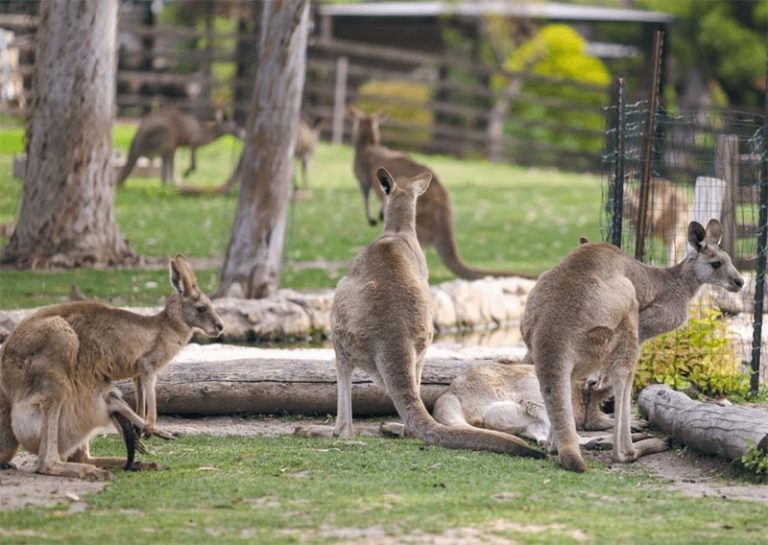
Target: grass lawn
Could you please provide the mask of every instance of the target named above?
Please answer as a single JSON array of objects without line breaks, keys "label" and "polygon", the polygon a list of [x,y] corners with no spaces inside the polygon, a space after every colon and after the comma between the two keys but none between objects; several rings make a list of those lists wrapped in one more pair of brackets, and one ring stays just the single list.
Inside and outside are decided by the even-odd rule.
[{"label": "grass lawn", "polygon": [[[599,239],[600,181],[596,176],[573,174],[433,156],[419,158],[435,169],[451,192],[459,252],[468,263],[482,267],[538,273],[552,266],[576,244],[579,235]],[[295,262],[320,260],[348,262],[358,250],[380,233],[380,229],[366,226],[360,194],[352,170],[352,148],[320,144],[311,173],[311,197],[291,203],[282,286],[295,288],[333,287],[344,270],[293,266]],[[116,195],[116,213],[120,229],[138,253],[148,256],[169,256],[178,252],[197,257],[223,257],[236,207],[236,196],[183,197],[154,179],[130,178]],[[122,304],[153,304],[168,291],[165,271],[73,271],[33,272],[0,270],[0,308],[26,307],[56,302],[65,298],[71,282],[76,282],[87,295],[103,298],[121,297]],[[23,128],[5,123],[0,130],[0,224],[14,221],[22,186],[11,175],[12,155],[23,150]],[[198,151],[198,170],[185,183],[213,186],[225,180],[236,163],[240,147],[238,140],[226,137]],[[436,283],[454,278],[431,250],[427,252],[431,282]],[[135,126],[120,123],[114,128],[115,147],[127,151]],[[219,270],[198,271],[203,289],[210,290],[217,286]],[[180,150],[176,161],[178,176],[188,163],[188,150]],[[0,236],[0,245],[8,242]]]},{"label": "grass lawn", "polygon": [[[71,514],[63,507],[0,513],[0,541],[5,544],[74,543],[187,543],[446,543],[454,545],[475,543],[596,544],[751,544],[764,543],[767,507],[713,497],[693,500],[671,492],[630,466],[617,472],[593,463],[589,473],[580,475],[555,469],[555,462],[507,457],[494,454],[421,447],[416,441],[361,437],[351,443],[290,437],[260,438],[194,436],[166,443],[153,440],[154,459],[166,466],[161,472],[118,473],[115,481],[106,491],[87,497],[88,510]],[[98,454],[120,455],[123,447],[114,436],[96,440],[93,451]],[[448,541],[426,540],[423,533],[446,534]],[[389,540],[367,541],[367,535],[389,534]],[[469,540],[458,541],[455,536],[471,531]]]}]

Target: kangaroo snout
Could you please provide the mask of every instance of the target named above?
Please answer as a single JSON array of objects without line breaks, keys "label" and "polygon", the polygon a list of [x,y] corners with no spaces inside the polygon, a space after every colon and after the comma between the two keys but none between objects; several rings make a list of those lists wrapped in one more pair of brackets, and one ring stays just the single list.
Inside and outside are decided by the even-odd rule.
[{"label": "kangaroo snout", "polygon": [[738,292],[743,287],[744,283],[744,281],[742,277],[739,276],[733,279],[732,278],[730,285],[727,289],[732,292]]}]

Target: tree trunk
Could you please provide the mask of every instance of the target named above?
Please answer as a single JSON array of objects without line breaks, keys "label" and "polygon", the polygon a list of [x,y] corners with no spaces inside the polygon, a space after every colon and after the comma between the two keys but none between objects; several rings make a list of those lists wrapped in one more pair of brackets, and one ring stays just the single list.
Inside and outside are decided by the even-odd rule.
[{"label": "tree trunk", "polygon": [[46,267],[118,264],[133,256],[129,244],[119,235],[113,211],[113,170],[110,165],[112,150],[111,128],[115,112],[115,89],[117,0],[74,0],[42,2],[33,85],[33,98],[27,132],[27,163],[18,221],[9,243],[0,257],[0,261],[21,267],[42,268]]},{"label": "tree trunk", "polygon": [[741,406],[722,406],[694,401],[684,394],[662,385],[652,385],[642,390],[637,401],[641,409],[647,416],[649,421],[671,437],[703,453],[717,455],[731,460],[740,459],[748,450],[747,440],[764,448],[768,448],[768,411]]},{"label": "tree trunk", "polygon": [[235,220],[222,272],[221,285],[217,293],[250,298],[262,298],[274,293],[279,286],[287,211],[290,195],[295,139],[298,129],[305,68],[309,7],[308,0],[284,1],[271,0],[264,3],[261,28],[262,34],[257,63],[258,69],[255,80],[240,173],[242,177]]},{"label": "tree trunk", "polygon": [[[233,414],[281,414],[285,413],[316,414],[335,414],[337,394],[336,371],[333,359],[302,359],[299,354],[293,359],[257,357],[253,359],[219,360],[214,352],[209,361],[177,359],[160,373],[156,387],[158,410],[164,414],[210,415]],[[421,395],[428,410],[456,377],[479,362],[496,361],[480,358],[427,357],[422,377]],[[397,415],[395,409],[388,395],[373,384],[365,372],[358,370],[353,375],[352,393],[354,414],[360,416]],[[127,382],[119,384],[127,400],[133,404],[133,383]]]}]

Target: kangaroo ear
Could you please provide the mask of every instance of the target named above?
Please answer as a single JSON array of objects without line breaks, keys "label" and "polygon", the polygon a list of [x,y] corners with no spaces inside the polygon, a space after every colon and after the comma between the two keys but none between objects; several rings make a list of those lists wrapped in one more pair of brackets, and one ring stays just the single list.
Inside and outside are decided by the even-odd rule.
[{"label": "kangaroo ear", "polygon": [[349,104],[346,108],[348,115],[356,119],[358,119],[364,116],[364,114],[357,108],[353,105]]},{"label": "kangaroo ear", "polygon": [[428,171],[424,171],[412,179],[411,183],[411,187],[413,187],[415,192],[417,196],[423,194],[428,188],[430,184],[432,177],[432,173]]},{"label": "kangaroo ear", "polygon": [[377,177],[383,191],[385,195],[389,195],[395,190],[397,186],[394,179],[391,175],[386,169],[382,167],[377,170]]},{"label": "kangaroo ear", "polygon": [[382,110],[375,113],[373,115],[379,123],[383,123],[388,119],[389,115],[390,114],[386,111]]},{"label": "kangaroo ear", "polygon": [[719,246],[723,236],[723,229],[721,224],[718,220],[713,218],[708,222],[706,230],[706,237],[707,243],[717,246]]},{"label": "kangaroo ear", "polygon": [[707,232],[702,225],[695,221],[691,221],[688,227],[688,241],[690,245],[698,251],[702,249],[705,240],[707,236]]},{"label": "kangaroo ear", "polygon": [[580,237],[579,238],[579,245],[583,245],[589,243],[589,239],[583,236],[582,236]]},{"label": "kangaroo ear", "polygon": [[188,295],[197,289],[197,283],[196,278],[188,261],[183,255],[178,254],[169,261],[171,284],[178,293],[182,295]]}]

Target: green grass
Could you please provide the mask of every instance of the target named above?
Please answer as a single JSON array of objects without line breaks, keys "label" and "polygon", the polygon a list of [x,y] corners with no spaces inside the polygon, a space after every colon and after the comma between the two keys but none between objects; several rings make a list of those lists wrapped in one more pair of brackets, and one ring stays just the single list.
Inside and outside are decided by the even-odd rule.
[{"label": "green grass", "polygon": [[[588,474],[580,475],[555,469],[555,462],[507,457],[493,454],[422,447],[415,441],[363,438],[351,443],[290,437],[258,438],[197,436],[152,444],[156,460],[166,467],[161,472],[117,473],[115,483],[101,493],[87,497],[88,511],[68,515],[65,507],[0,513],[2,543],[119,543],[125,545],[145,543],[333,543],[333,530],[378,528],[394,537],[392,543],[408,543],[407,535],[422,532],[440,534],[454,528],[483,527],[500,520],[498,535],[519,543],[552,544],[580,543],[576,538],[584,536],[587,543],[754,544],[763,542],[768,508],[762,505],[714,498],[691,499],[669,491],[631,466],[619,473],[593,463]],[[95,441],[94,453],[120,455],[122,448],[115,436]],[[469,542],[487,543],[496,534],[488,532]],[[34,535],[24,536],[24,531],[34,530]],[[353,538],[346,543],[365,541]]]},{"label": "green grass", "polygon": [[[457,242],[461,256],[469,263],[481,267],[538,273],[552,266],[576,244],[579,235],[599,239],[600,181],[598,177],[433,156],[419,158],[436,170],[451,193]],[[323,268],[309,269],[294,267],[292,262],[312,260],[349,261],[357,251],[380,233],[380,229],[366,226],[360,194],[352,172],[352,148],[320,144],[311,173],[312,197],[290,204],[283,285],[292,288],[333,287],[344,270],[335,274]],[[224,256],[237,203],[235,196],[183,197],[154,179],[130,178],[116,195],[116,214],[120,230],[138,253],[148,256],[169,256],[178,252],[197,257]],[[133,276],[161,283],[160,294],[166,291],[163,271],[134,274],[119,274],[107,271],[14,272],[0,270],[0,308],[24,307],[59,301],[74,280],[90,295],[107,299],[121,293],[124,303],[155,303],[158,292],[134,291]],[[12,154],[22,151],[23,128],[18,126],[0,127],[0,224],[14,221],[22,186],[11,175]],[[228,136],[198,151],[198,169],[185,183],[213,186],[227,179],[239,156],[240,143]],[[430,249],[427,254],[432,284],[455,278]],[[115,147],[126,151],[135,127],[119,123],[114,130]],[[218,270],[197,271],[207,279],[201,283],[209,289],[217,286]],[[182,149],[176,159],[178,178],[188,162],[188,151]]]}]

